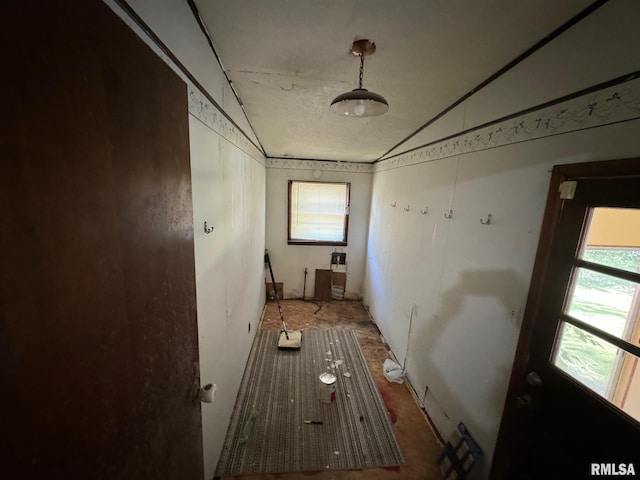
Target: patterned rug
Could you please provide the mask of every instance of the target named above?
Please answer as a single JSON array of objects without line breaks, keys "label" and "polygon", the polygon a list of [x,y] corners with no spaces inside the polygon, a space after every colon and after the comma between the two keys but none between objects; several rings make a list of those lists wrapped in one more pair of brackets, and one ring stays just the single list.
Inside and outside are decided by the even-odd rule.
[{"label": "patterned rug", "polygon": [[[278,332],[273,330],[259,330],[254,341],[215,476],[222,477],[237,475],[316,471],[331,469],[360,469],[399,466],[405,463],[385,406],[367,365],[355,333],[350,330],[310,330],[302,332],[302,347],[298,350],[277,350]],[[329,403],[322,402],[323,386],[319,379],[320,373],[331,372],[337,377],[335,399]]]}]

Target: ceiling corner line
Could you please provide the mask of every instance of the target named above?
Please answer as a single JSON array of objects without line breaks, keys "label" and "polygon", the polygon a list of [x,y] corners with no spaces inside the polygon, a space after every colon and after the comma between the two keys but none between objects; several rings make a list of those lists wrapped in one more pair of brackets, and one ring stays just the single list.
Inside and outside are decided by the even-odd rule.
[{"label": "ceiling corner line", "polygon": [[[246,112],[244,105],[239,96],[239,95],[230,79],[214,46],[212,38],[203,21],[194,0],[186,0],[198,25],[206,39],[215,58],[235,98],[241,109],[249,127],[253,133],[258,145],[254,144],[266,158],[267,157],[266,152],[255,129]],[[237,126],[248,139],[248,135],[229,117],[233,124]],[[219,105],[220,110],[224,111],[222,107]]]},{"label": "ceiling corner line", "polygon": [[[587,17],[604,5],[610,0],[596,0],[526,50],[461,97],[425,123],[382,155],[376,162],[382,160],[387,155],[415,136],[420,132],[431,125],[459,105],[523,61],[538,50]],[[402,152],[399,154],[393,155],[389,158],[399,155],[406,152]],[[414,150],[410,148],[407,152]]]},{"label": "ceiling corner line", "polygon": [[[160,54],[156,53],[168,65],[173,68],[178,76],[183,75],[181,78],[187,85],[190,81],[212,104],[257,150],[264,154],[264,149],[256,135],[257,143],[251,138],[247,134],[216,101],[213,97],[195,77],[189,70],[133,8],[126,0],[113,0],[113,2],[123,12],[115,14],[126,16],[137,26],[153,45],[159,49],[167,58],[163,58]],[[144,41],[142,35],[134,30],[135,33]],[[249,121],[249,127],[253,128]]]}]

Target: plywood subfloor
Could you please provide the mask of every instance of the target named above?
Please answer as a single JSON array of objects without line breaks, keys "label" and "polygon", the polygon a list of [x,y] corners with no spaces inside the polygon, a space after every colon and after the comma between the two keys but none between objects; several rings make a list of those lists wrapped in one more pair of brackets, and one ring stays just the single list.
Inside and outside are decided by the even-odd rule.
[{"label": "plywood subfloor", "polygon": [[[415,401],[407,385],[389,382],[384,376],[382,368],[385,359],[390,357],[387,346],[382,343],[379,332],[361,302],[349,301],[316,302],[296,300],[280,301],[283,313],[288,329],[303,331],[313,329],[329,329],[342,328],[355,330],[372,374],[389,410],[396,434],[408,465],[391,469],[382,469],[339,471],[335,470],[317,472],[233,477],[242,480],[292,480],[302,478],[318,480],[398,480],[432,480],[441,479],[435,460],[442,447],[440,442],[435,435],[424,413]],[[260,328],[267,329],[281,329],[281,324],[276,302],[268,302]]]}]

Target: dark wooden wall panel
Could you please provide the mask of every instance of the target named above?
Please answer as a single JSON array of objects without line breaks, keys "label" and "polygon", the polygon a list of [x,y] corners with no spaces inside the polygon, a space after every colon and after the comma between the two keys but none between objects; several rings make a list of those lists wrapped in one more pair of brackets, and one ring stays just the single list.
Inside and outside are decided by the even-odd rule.
[{"label": "dark wooden wall panel", "polygon": [[8,1],[0,9],[11,74],[2,78],[3,110],[0,143],[2,166],[0,177],[0,275],[0,370],[3,394],[2,471],[7,478],[202,479],[200,404],[192,399],[192,387],[198,379],[198,360],[186,85],[101,2],[76,0],[65,2]]},{"label": "dark wooden wall panel", "polygon": [[331,292],[332,278],[332,270],[324,269],[315,269],[315,284],[314,299],[318,301],[330,301],[332,298]]}]

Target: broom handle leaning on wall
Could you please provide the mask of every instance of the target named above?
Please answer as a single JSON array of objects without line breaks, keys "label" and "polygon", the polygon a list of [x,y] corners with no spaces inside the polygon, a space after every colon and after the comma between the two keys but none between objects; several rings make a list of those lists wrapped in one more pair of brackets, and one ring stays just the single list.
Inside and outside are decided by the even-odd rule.
[{"label": "broom handle leaning on wall", "polygon": [[284,319],[280,303],[279,302],[279,297],[275,280],[270,260],[269,256],[268,251],[265,250],[265,260],[268,265],[271,278],[272,282],[272,286],[274,294],[276,300],[281,321],[283,326],[283,330],[287,339],[289,339],[287,328]]}]

